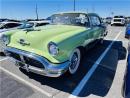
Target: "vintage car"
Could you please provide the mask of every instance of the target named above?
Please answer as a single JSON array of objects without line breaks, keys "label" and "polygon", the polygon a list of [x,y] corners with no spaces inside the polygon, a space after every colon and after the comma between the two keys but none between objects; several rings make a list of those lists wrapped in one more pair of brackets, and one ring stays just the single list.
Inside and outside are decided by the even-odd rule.
[{"label": "vintage car", "polygon": [[3,34],[4,34],[9,31],[13,30],[18,29],[19,26],[22,25],[22,24],[18,22],[8,21],[3,21],[2,23],[1,21],[0,28],[0,53],[3,52],[3,47],[4,45],[2,41],[1,42],[2,38],[1,40]]},{"label": "vintage car", "polygon": [[81,56],[83,56],[82,51],[86,47],[93,42],[104,38],[106,34],[106,28],[102,22],[101,24],[101,20],[100,18],[97,14],[93,13],[88,13],[88,14],[81,12],[64,12],[66,13],[62,13],[51,15],[51,20],[52,24],[41,27],[38,27],[31,29],[19,31],[15,33],[9,33],[5,35],[4,34],[3,40],[4,42],[7,46],[5,50],[5,54],[8,56],[12,57],[16,61],[16,65],[24,69],[28,72],[32,72],[46,76],[51,77],[58,77],[67,72],[71,74],[75,74],[77,71],[79,67],[81,59]]}]

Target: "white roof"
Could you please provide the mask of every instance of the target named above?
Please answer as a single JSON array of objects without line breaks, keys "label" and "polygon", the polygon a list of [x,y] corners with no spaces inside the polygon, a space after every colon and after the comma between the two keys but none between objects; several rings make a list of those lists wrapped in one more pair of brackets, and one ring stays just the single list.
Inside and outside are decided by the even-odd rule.
[{"label": "white roof", "polygon": [[67,12],[61,12],[57,13],[59,12],[55,13],[53,14],[58,14],[71,13],[78,13],[87,14],[87,12],[79,11],[69,11]]},{"label": "white roof", "polygon": [[1,22],[1,24],[13,23],[18,23],[20,22],[16,22],[8,21],[3,21],[5,22]]},{"label": "white roof", "polygon": [[34,23],[49,23],[49,21],[45,20],[41,21],[29,21],[30,24],[31,22]]}]

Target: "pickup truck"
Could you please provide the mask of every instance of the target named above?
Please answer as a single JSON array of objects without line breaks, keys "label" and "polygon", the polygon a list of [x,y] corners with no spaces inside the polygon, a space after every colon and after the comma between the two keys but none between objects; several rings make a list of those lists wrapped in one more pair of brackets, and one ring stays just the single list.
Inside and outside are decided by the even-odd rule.
[{"label": "pickup truck", "polygon": [[37,27],[30,29],[20,31],[13,33],[7,33],[3,36],[3,40],[6,45],[6,49],[4,51],[6,55],[12,57],[16,61],[16,65],[24,69],[28,72],[32,72],[43,75],[43,76],[54,77],[58,77],[67,72],[71,75],[75,74],[79,68],[80,66],[81,58],[84,54],[81,52],[92,43],[99,40],[102,41],[106,35],[107,34],[106,27],[102,22],[100,17],[96,14],[94,13],[74,12],[63,12],[65,13],[60,13],[52,15],[51,18],[51,24],[41,27]]}]

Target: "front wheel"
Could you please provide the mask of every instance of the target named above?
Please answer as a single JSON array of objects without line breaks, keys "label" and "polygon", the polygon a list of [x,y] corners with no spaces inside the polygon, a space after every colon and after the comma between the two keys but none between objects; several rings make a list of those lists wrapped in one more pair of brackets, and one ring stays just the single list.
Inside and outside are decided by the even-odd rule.
[{"label": "front wheel", "polygon": [[69,73],[72,75],[76,73],[79,67],[81,59],[81,52],[79,48],[76,48],[73,52],[71,57],[70,58],[71,63],[69,67]]}]

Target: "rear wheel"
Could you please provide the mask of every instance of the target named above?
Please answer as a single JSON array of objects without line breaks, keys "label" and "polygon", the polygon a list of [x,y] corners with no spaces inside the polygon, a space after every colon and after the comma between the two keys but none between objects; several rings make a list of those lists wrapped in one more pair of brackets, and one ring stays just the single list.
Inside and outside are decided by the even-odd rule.
[{"label": "rear wheel", "polygon": [[76,73],[79,67],[81,59],[81,52],[79,48],[76,48],[73,52],[72,56],[70,57],[71,65],[69,67],[69,73],[72,75]]}]

